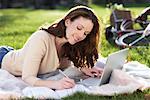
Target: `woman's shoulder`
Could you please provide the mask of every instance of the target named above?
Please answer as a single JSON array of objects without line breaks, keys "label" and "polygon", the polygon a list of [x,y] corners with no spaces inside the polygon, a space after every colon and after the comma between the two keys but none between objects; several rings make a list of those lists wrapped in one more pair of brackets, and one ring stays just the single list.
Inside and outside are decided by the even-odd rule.
[{"label": "woman's shoulder", "polygon": [[56,37],[51,34],[43,30],[39,30],[35,32],[34,31],[33,36],[36,37],[40,38],[43,39],[41,38],[46,39],[54,39],[54,37]]}]

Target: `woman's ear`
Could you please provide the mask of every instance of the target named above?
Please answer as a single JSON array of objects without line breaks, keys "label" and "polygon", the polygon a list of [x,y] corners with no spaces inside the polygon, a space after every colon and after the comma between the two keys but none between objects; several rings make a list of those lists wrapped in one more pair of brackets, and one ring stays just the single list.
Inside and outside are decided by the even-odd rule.
[{"label": "woman's ear", "polygon": [[66,19],[65,21],[65,25],[66,27],[70,25],[71,21],[70,19]]}]

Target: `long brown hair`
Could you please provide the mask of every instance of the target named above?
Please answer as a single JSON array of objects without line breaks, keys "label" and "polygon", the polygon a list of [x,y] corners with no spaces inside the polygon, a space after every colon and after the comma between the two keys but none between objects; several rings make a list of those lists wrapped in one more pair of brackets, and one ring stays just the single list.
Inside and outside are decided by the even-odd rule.
[{"label": "long brown hair", "polygon": [[89,67],[93,67],[95,62],[98,58],[98,44],[100,35],[99,32],[99,24],[98,19],[91,9],[87,7],[83,6],[78,6],[69,10],[67,14],[61,20],[56,23],[55,23],[46,29],[41,29],[47,31],[49,33],[54,35],[55,36],[62,37],[66,37],[66,31],[65,20],[67,19],[71,19],[69,20],[73,21],[79,17],[81,16],[88,19],[92,20],[92,21],[94,25],[92,31],[87,36],[85,39],[73,45],[69,44],[70,43],[65,43],[62,48],[64,52],[62,53],[62,57],[66,57],[73,62],[76,67],[85,67],[85,66]]}]

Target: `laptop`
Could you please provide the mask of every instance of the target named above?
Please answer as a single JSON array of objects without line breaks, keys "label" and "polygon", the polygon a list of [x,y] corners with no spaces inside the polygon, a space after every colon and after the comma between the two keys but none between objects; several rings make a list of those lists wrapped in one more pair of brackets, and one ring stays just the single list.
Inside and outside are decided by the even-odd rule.
[{"label": "laptop", "polygon": [[125,49],[123,49],[119,51],[113,53],[109,55],[106,61],[106,64],[105,64],[103,72],[101,77],[99,78],[93,78],[91,77],[83,80],[77,83],[82,84],[86,86],[98,86],[108,83],[112,72],[114,69],[122,69],[123,66],[126,60],[128,52],[129,49],[127,48]]}]

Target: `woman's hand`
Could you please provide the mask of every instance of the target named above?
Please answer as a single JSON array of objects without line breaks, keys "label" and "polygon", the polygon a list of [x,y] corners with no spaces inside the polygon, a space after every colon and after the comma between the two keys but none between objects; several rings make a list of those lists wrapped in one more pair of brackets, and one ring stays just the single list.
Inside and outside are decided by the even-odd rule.
[{"label": "woman's hand", "polygon": [[75,86],[75,84],[74,80],[66,77],[63,78],[57,81],[54,81],[53,86],[53,88],[58,90],[71,88]]},{"label": "woman's hand", "polygon": [[84,67],[80,69],[82,70],[81,71],[86,75],[92,77],[100,77],[103,71],[103,69],[94,67],[92,68],[88,68]]}]

